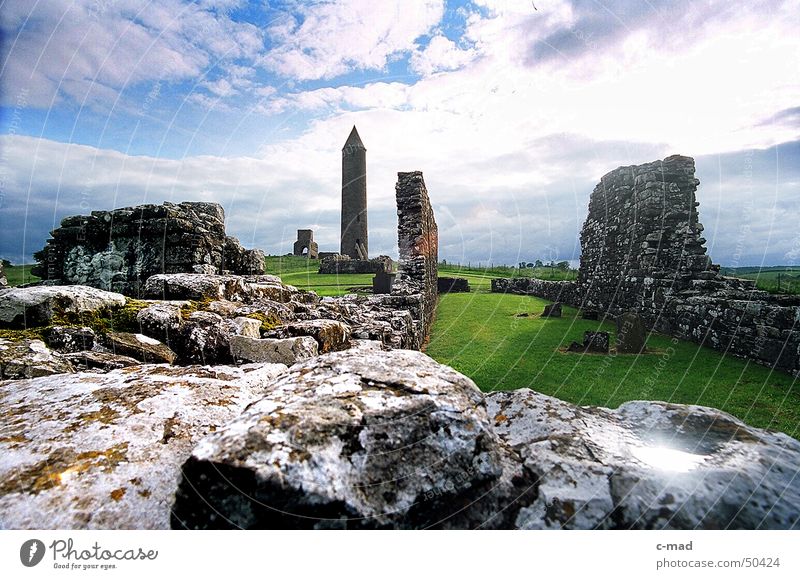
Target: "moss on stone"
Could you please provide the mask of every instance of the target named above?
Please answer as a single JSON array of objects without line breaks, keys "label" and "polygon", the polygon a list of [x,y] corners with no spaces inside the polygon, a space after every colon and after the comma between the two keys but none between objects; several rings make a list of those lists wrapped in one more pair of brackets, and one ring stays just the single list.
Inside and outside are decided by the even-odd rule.
[{"label": "moss on stone", "polygon": [[260,329],[262,332],[271,330],[278,326],[282,325],[282,321],[276,314],[268,314],[261,312],[254,312],[244,317],[255,319],[261,322],[261,325]]},{"label": "moss on stone", "polygon": [[181,315],[184,320],[188,319],[192,314],[198,311],[207,311],[211,303],[215,301],[213,298],[205,298],[201,300],[190,300],[188,305],[181,307]]},{"label": "moss on stone", "polygon": [[20,329],[0,329],[0,339],[5,339],[14,342],[30,339],[44,340],[44,335],[48,327],[38,327],[40,328]]},{"label": "moss on stone", "polygon": [[104,308],[90,312],[69,312],[57,306],[52,318],[51,326],[80,327],[89,327],[97,333],[102,334],[112,331],[139,332],[140,327],[136,317],[137,313],[151,304],[145,301],[126,298],[126,304],[119,308]]}]

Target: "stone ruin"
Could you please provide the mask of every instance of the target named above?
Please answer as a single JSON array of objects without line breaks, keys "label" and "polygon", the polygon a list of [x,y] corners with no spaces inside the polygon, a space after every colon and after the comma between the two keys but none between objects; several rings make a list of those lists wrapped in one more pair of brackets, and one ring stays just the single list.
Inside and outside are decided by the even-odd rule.
[{"label": "stone ruin", "polygon": [[297,239],[293,245],[293,255],[306,257],[310,259],[317,259],[319,255],[318,244],[314,241],[313,234],[313,230],[307,229],[297,229]]},{"label": "stone ruin", "polygon": [[[712,408],[632,401],[615,410],[576,406],[525,389],[484,395],[470,379],[418,352],[429,332],[437,297],[437,228],[421,172],[399,173],[396,190],[400,260],[396,283],[388,295],[323,298],[284,284],[276,276],[161,273],[147,279],[141,301],[86,286],[45,286],[0,290],[0,375],[0,402],[0,527],[16,529],[323,528],[669,529],[800,528],[800,443],[784,434],[758,430]],[[669,472],[655,459],[664,439],[694,460],[686,472]],[[24,328],[14,341],[12,327]]]},{"label": "stone ruin", "polygon": [[438,291],[440,294],[447,293],[461,293],[470,292],[469,281],[465,278],[439,277],[437,283],[438,287]]},{"label": "stone ruin", "polygon": [[79,284],[117,292],[130,296],[138,296],[148,278],[159,273],[259,274],[264,272],[264,252],[244,249],[236,238],[225,235],[225,212],[218,203],[186,202],[175,204],[167,202],[161,205],[145,205],[106,211],[95,211],[87,216],[74,216],[63,219],[60,227],[52,232],[45,248],[34,255],[38,263],[31,272],[51,284]]},{"label": "stone ruin", "polygon": [[389,273],[393,272],[394,266],[393,260],[388,256],[383,255],[370,259],[353,259],[346,255],[335,254],[321,260],[318,273],[323,274],[368,274]]},{"label": "stone ruin", "polygon": [[692,341],[796,375],[800,374],[800,296],[774,295],[756,289],[754,281],[722,276],[707,254],[697,211],[695,167],[693,158],[676,155],[644,165],[620,167],[604,176],[591,194],[588,215],[581,232],[581,261],[577,282],[558,282],[521,278],[492,280],[492,290],[528,294],[563,302],[613,318],[630,311],[636,312],[649,328],[671,336]]}]

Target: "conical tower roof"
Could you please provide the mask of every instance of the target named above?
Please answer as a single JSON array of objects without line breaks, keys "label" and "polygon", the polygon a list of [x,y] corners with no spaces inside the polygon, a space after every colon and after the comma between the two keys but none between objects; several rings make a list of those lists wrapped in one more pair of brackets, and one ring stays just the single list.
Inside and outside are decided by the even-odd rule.
[{"label": "conical tower roof", "polygon": [[343,150],[350,148],[351,150],[357,148],[366,150],[366,149],[359,135],[355,125],[354,125],[350,134],[342,149]]}]

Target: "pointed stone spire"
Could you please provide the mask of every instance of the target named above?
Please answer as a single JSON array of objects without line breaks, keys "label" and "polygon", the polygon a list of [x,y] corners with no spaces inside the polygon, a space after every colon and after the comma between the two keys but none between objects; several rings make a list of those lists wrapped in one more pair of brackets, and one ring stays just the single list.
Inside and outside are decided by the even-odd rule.
[{"label": "pointed stone spire", "polygon": [[361,149],[366,150],[357,130],[356,126],[354,125],[348,138],[342,149],[343,151],[349,148],[351,150],[357,149]]},{"label": "pointed stone spire", "polygon": [[366,186],[366,149],[354,125],[352,130],[342,150],[342,201],[341,224],[341,239],[340,254],[349,256],[353,259],[368,259],[367,191]]}]

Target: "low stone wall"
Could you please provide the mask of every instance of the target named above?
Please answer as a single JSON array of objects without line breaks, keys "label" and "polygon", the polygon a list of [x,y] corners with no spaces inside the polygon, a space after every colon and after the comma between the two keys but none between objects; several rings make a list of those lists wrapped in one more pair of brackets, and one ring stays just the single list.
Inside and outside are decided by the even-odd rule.
[{"label": "low stone wall", "polygon": [[491,291],[498,293],[510,293],[537,296],[555,302],[565,303],[577,307],[580,302],[576,283],[572,281],[552,281],[523,277],[518,278],[496,278],[491,280]]},{"label": "low stone wall", "polygon": [[73,216],[65,218],[58,229],[54,230],[44,249],[33,255],[39,263],[31,272],[52,284],[74,284],[85,285],[138,297],[141,288],[150,276],[162,273],[191,273],[220,274],[227,271],[236,274],[259,274],[264,272],[264,254],[259,250],[245,250],[235,238],[226,236],[224,209],[217,203],[184,202],[179,204],[145,205],[107,211],[95,211],[87,216]]},{"label": "low stone wall", "polygon": [[318,273],[323,274],[376,274],[381,272],[388,273],[392,272],[393,268],[393,260],[387,256],[381,256],[367,260],[352,259],[348,256],[336,254],[334,256],[328,257],[321,261]]},{"label": "low stone wall", "polygon": [[438,293],[463,293],[470,292],[470,288],[468,280],[465,278],[439,277],[437,281]]}]

